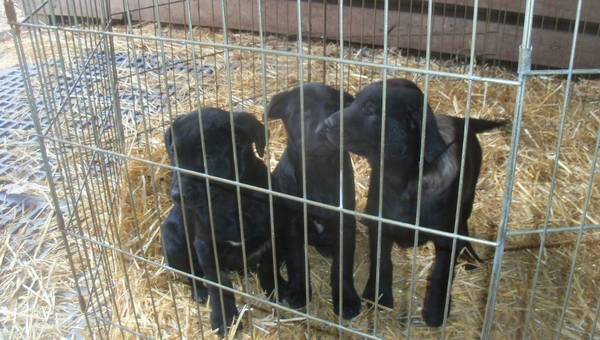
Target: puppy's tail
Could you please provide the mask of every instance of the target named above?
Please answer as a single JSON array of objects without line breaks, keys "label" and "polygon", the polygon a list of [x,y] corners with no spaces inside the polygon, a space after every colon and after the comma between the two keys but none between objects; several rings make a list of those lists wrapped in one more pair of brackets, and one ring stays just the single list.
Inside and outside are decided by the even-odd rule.
[{"label": "puppy's tail", "polygon": [[472,131],[476,133],[480,133],[501,127],[506,125],[508,122],[507,120],[495,121],[483,119],[473,118],[469,118],[469,127]]}]

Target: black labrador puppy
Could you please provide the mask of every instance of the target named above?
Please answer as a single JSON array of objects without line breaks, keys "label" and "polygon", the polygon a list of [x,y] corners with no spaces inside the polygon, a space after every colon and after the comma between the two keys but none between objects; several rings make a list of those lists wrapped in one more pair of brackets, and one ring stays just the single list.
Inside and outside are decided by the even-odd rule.
[{"label": "black labrador puppy", "polygon": [[[337,206],[340,204],[340,169],[339,144],[328,143],[324,137],[316,133],[317,126],[340,108],[340,94],[338,90],[322,84],[308,83],[303,86],[304,96],[304,121],[306,181],[306,195],[308,199]],[[339,257],[340,243],[340,223],[339,212],[308,205],[307,212],[308,243],[314,246],[322,254],[333,258],[330,275],[334,309],[335,313],[339,315],[339,266],[342,262],[342,317],[353,318],[360,312],[361,301],[354,287],[353,278],[356,223],[354,216],[344,215],[343,220],[343,260]],[[303,196],[301,141],[301,124],[300,87],[273,96],[267,111],[269,119],[282,119],[288,135],[287,146],[273,174],[273,186],[276,190],[299,197]],[[301,203],[285,200],[277,214],[278,257],[286,263],[288,274],[288,286],[282,293],[282,299],[295,309],[306,306],[304,232],[303,207]],[[343,153],[343,206],[347,209],[355,209],[355,193],[352,163],[348,152]],[[344,94],[343,105],[348,104],[354,99],[348,94]],[[286,247],[279,247],[282,243]]]},{"label": "black labrador puppy", "polygon": [[[423,103],[423,94],[414,82],[401,79],[387,80],[386,117],[382,212],[384,218],[415,224],[416,210]],[[453,233],[455,223],[464,119],[441,115],[435,115],[427,105],[426,139],[423,176],[420,225],[426,227]],[[367,158],[372,168],[366,212],[377,216],[379,203],[380,159],[383,82],[376,82],[361,90],[352,104],[344,110],[344,145],[349,151]],[[375,293],[377,238],[377,223],[369,219],[370,259],[370,274],[363,296],[372,302],[377,295],[380,304],[389,307],[393,306],[391,249],[394,243],[402,247],[413,246],[414,230],[386,224],[382,224],[380,276],[379,293]],[[422,315],[428,326],[439,326],[443,323],[445,301],[450,270],[452,239],[422,232],[419,236],[419,245],[432,241],[435,246],[436,257],[429,279]],[[468,235],[468,219],[471,213],[482,160],[482,149],[475,134],[499,127],[506,123],[471,118],[468,132],[463,188],[458,227],[458,234]],[[320,128],[334,144],[339,138],[339,114],[334,114]],[[469,242],[457,240],[456,254],[465,248],[476,258]]]},{"label": "black labrador puppy", "polygon": [[[187,173],[173,171],[171,195],[174,205],[161,230],[164,254],[170,266],[191,274],[190,257],[195,274],[217,283],[219,274],[222,285],[232,287],[227,271],[239,271],[243,268],[239,211],[235,186],[211,179],[207,188],[205,178]],[[203,108],[200,114],[196,111],[177,117],[165,134],[165,144],[172,165],[177,164],[181,168],[235,181],[234,163],[229,113],[215,108]],[[273,290],[274,280],[272,264],[268,198],[265,194],[241,188],[242,216],[247,263],[251,268],[256,267],[261,286],[269,295]],[[264,151],[264,125],[248,113],[234,113],[234,125],[239,177],[240,182],[260,187],[267,187],[267,168],[260,158],[256,157],[252,144],[256,145],[257,152],[262,155]],[[211,325],[222,334],[237,314],[234,295],[223,290],[223,311],[218,287],[207,285],[212,304]],[[196,300],[203,301],[207,295],[206,288],[199,282],[195,282],[193,295]],[[202,119],[206,156],[202,153],[199,115]],[[187,250],[185,227],[187,223],[188,238],[194,253],[190,255]],[[211,222],[214,228],[217,257],[215,259],[212,239]],[[217,273],[217,260],[220,271]],[[212,211],[209,215],[209,203]]]}]

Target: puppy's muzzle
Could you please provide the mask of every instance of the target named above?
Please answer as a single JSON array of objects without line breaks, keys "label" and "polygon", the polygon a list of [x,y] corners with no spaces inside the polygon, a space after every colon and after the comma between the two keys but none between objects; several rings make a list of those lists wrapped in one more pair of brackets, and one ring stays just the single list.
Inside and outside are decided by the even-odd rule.
[{"label": "puppy's muzzle", "polygon": [[336,122],[331,118],[333,117],[329,117],[318,125],[316,131],[318,135],[323,136],[333,131],[338,129]]}]

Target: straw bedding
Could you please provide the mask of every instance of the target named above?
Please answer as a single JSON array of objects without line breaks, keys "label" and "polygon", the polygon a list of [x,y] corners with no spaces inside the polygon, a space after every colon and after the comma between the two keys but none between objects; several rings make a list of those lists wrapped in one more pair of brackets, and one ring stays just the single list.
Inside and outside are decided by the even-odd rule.
[{"label": "straw bedding", "polygon": [[[168,163],[162,142],[162,133],[171,118],[201,105],[229,108],[229,90],[233,109],[251,112],[262,120],[264,105],[262,82],[266,83],[267,97],[297,84],[298,66],[296,59],[266,55],[266,79],[262,78],[261,55],[254,53],[230,52],[228,67],[223,50],[196,47],[197,70],[204,70],[197,86],[194,78],[174,68],[141,73],[128,67],[119,68],[119,92],[132,92],[135,105],[123,108],[132,115],[124,117],[126,142],[123,153],[163,164]],[[523,325],[540,243],[540,235],[510,236],[507,242],[493,328],[493,338],[520,337],[527,326],[531,337],[541,339],[553,335],[559,319],[577,236],[576,232],[549,233],[542,260],[531,324]],[[190,298],[190,287],[164,269],[109,252],[113,258],[111,269],[112,296],[108,304],[113,322],[148,335],[166,337],[210,335],[209,306],[196,304]],[[528,81],[519,147],[517,169],[508,230],[540,228],[544,223],[560,114],[566,83],[563,77],[536,77]],[[578,79],[574,84],[567,112],[549,228],[580,225],[592,163],[593,151],[600,122],[600,80]],[[168,195],[170,171],[135,160],[116,162],[125,169],[116,180],[116,191],[97,194],[117,197],[114,214],[116,218],[107,232],[105,242],[119,237],[121,250],[164,264],[160,249],[159,228],[171,205]],[[511,128],[480,135],[484,158],[474,210],[470,222],[472,236],[493,241],[497,235],[506,183],[506,164],[510,148]],[[416,271],[411,273],[412,251],[395,249],[393,254],[395,310],[379,312],[379,336],[396,339],[407,331],[406,318],[411,275],[417,275],[411,335],[418,338],[441,336],[441,330],[426,327],[418,321],[427,277],[434,256],[431,245],[417,249]],[[468,272],[459,263],[453,287],[453,305],[444,336],[450,338],[473,338],[479,336],[484,316],[494,248],[474,245],[484,260],[476,270]],[[573,278],[573,288],[563,330],[563,337],[579,338],[589,333],[594,320],[600,281],[598,231],[584,231]],[[306,338],[306,321],[282,312],[279,324],[275,312],[263,305],[237,298],[245,316],[240,338]],[[512,119],[516,92],[511,86],[474,82],[470,107],[472,116],[494,119]],[[435,112],[463,116],[467,105],[467,81],[430,77],[429,101]],[[336,322],[337,318],[332,312],[328,279],[329,261],[312,251],[310,255],[313,296],[310,314]],[[115,38],[115,51],[142,54],[165,53],[168,58],[180,60],[191,69],[191,46]],[[351,94],[382,75],[380,71],[352,66],[344,66],[344,86]],[[340,65],[313,61],[304,65],[305,73],[310,69],[312,81],[323,81],[339,87]],[[364,286],[368,269],[366,233],[363,226],[359,226],[355,278],[359,292]],[[369,167],[363,159],[354,157],[358,209],[364,208],[368,186]],[[271,170],[285,147],[285,132],[280,122],[269,122]],[[600,224],[600,179],[595,178],[585,224]],[[346,58],[383,61],[383,50],[347,48]],[[373,311],[365,308],[357,318],[343,323],[367,332],[373,324]],[[514,74],[499,67],[476,66],[475,74],[512,80]],[[392,50],[389,61],[422,68],[423,60]],[[270,35],[264,43],[270,48],[294,50],[298,44]],[[259,37],[248,33],[230,33],[230,42],[246,45],[256,45]],[[336,330],[310,321],[313,337],[337,337]],[[432,69],[464,73],[467,66],[432,60]],[[222,42],[223,34],[203,29],[194,29],[195,39]],[[249,287],[243,287],[244,278],[238,275],[234,284],[254,295],[261,295],[256,279],[251,276]],[[169,27],[166,34],[182,39],[188,33],[183,29]],[[424,77],[400,73],[387,75],[412,78],[423,88]],[[151,25],[137,27],[135,33],[155,34]],[[336,57],[338,52],[335,43],[324,46],[328,55]],[[324,50],[321,42],[312,42],[313,53]],[[111,335],[121,335],[119,327],[111,327]],[[227,67],[231,72],[231,89],[227,85]],[[145,118],[135,116],[139,110]]]}]

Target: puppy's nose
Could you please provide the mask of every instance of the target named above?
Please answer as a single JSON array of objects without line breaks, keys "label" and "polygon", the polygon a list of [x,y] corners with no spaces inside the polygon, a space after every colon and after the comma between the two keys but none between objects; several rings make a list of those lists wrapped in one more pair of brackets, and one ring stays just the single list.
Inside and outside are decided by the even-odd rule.
[{"label": "puppy's nose", "polygon": [[323,135],[328,132],[327,131],[332,129],[334,127],[334,123],[332,122],[330,118],[329,118],[325,120],[318,125],[316,131],[318,135]]},{"label": "puppy's nose", "polygon": [[328,117],[323,123],[323,124],[327,129],[331,129],[335,127],[335,121],[331,118],[333,117]]},{"label": "puppy's nose", "polygon": [[322,136],[324,136],[325,135],[327,131],[327,127],[326,127],[324,122],[322,122],[317,126],[316,131],[317,135]]}]

